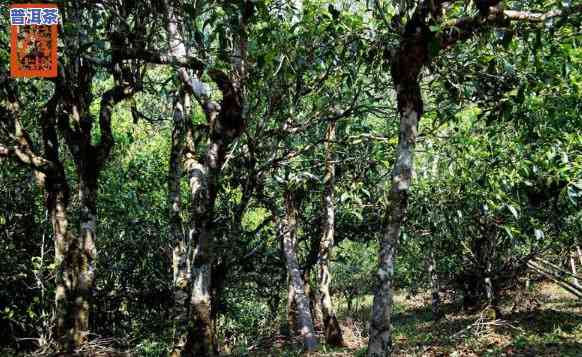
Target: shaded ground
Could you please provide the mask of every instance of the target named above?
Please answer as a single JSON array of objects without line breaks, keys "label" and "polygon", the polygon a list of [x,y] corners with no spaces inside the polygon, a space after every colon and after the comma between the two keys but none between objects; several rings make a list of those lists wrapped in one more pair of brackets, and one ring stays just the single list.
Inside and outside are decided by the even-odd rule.
[{"label": "shaded ground", "polygon": [[[437,322],[433,322],[430,310],[430,297],[424,293],[408,299],[402,293],[395,297],[396,309],[394,320],[394,332],[395,356],[582,356],[582,302],[552,284],[545,283],[538,286],[519,304],[513,307],[513,299],[509,299],[502,304],[502,316],[494,322],[482,318],[481,312],[469,313],[460,311],[455,301],[444,305],[445,318]],[[367,320],[370,314],[370,298],[363,300],[358,310],[350,313],[341,304],[338,310],[348,347],[341,349],[332,349],[323,344],[314,356],[364,356],[367,339]],[[301,356],[300,341],[287,339],[283,336],[274,336],[259,341],[253,350],[231,354],[235,356]]]},{"label": "shaded ground", "polygon": [[[394,336],[394,356],[421,356],[425,357],[448,356],[454,357],[475,356],[582,356],[582,301],[578,300],[553,284],[544,283],[539,285],[522,300],[520,304],[514,305],[514,299],[508,299],[500,305],[502,316],[492,323],[479,312],[469,313],[460,310],[458,302],[449,301],[441,307],[446,317],[437,322],[433,322],[430,310],[430,295],[421,293],[411,298],[400,292],[395,297]],[[371,296],[357,299],[353,311],[348,311],[345,304],[337,303],[338,314],[347,346],[343,348],[331,348],[322,343],[313,357],[324,357],[365,356],[367,340],[367,324],[370,314]],[[222,355],[231,357],[254,356],[258,357],[269,356],[301,356],[301,340],[288,338],[278,326],[277,321],[272,321],[273,328],[267,329],[272,332],[260,338],[253,337]],[[167,355],[169,341],[155,340],[146,340],[136,343],[130,341],[120,342],[113,339],[95,339],[82,350],[81,356],[135,356],[154,357]],[[0,350],[0,357],[21,355],[54,356],[48,352],[43,354],[42,349],[30,354],[19,354],[12,350]]]}]

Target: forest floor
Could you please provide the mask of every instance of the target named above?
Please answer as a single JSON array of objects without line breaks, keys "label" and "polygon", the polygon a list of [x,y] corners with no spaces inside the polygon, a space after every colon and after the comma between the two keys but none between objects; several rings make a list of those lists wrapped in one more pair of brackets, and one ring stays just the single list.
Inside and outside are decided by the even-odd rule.
[{"label": "forest floor", "polygon": [[[483,316],[492,314],[494,310],[477,311],[471,314],[461,310],[456,302],[448,302],[443,305],[444,318],[437,322],[433,322],[429,294],[419,294],[413,297],[408,297],[402,292],[395,296],[394,336],[395,356],[577,356],[582,356],[582,302],[554,284],[548,283],[541,283],[521,299],[515,307],[512,298],[501,303],[501,317]],[[366,325],[370,315],[371,297],[356,303],[356,309],[349,313],[343,304],[338,307],[338,314],[342,324],[345,339],[348,346],[344,348],[331,348],[322,344],[317,352],[311,356],[365,356],[365,347],[367,343]],[[258,344],[255,349],[239,355],[250,356],[301,356],[300,341],[290,341],[284,337],[270,336]]]},{"label": "forest floor", "polygon": [[[404,357],[413,356],[433,357],[442,356],[460,357],[495,356],[582,356],[582,302],[553,283],[541,283],[519,298],[509,297],[500,303],[501,316],[493,316],[493,309],[471,312],[463,311],[454,299],[444,302],[442,306],[444,317],[435,323],[432,319],[429,293],[420,293],[411,297],[402,292],[395,294],[395,313],[393,317],[393,339],[395,351],[392,356]],[[337,303],[338,316],[347,346],[343,348],[333,348],[321,343],[319,349],[310,357],[362,357],[366,355],[367,327],[372,299],[370,295],[353,302],[351,312],[345,303]],[[301,350],[301,340],[290,339],[283,334],[272,332],[258,338],[251,338],[247,344],[220,355],[226,357],[293,357],[304,356]],[[167,355],[167,344],[149,342],[148,348],[127,348],[126,352],[98,344],[105,341],[97,341],[81,356],[126,356],[155,357]],[[0,350],[0,356],[30,355],[8,350]],[[31,356],[54,356],[36,351]],[[275,327],[269,331],[275,331],[280,328]]]}]

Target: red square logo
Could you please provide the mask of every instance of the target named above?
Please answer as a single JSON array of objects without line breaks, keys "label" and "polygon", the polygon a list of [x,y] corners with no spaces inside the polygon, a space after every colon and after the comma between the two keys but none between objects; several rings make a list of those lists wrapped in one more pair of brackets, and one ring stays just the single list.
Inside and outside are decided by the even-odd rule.
[{"label": "red square logo", "polygon": [[11,64],[10,68],[12,77],[57,77],[57,46],[59,17],[57,4],[13,4],[10,9],[11,33]]}]

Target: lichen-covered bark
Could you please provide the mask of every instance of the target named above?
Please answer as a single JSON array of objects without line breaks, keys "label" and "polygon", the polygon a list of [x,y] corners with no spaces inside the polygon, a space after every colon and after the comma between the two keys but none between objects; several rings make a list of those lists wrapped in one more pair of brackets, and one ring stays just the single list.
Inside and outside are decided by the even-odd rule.
[{"label": "lichen-covered bark", "polygon": [[573,280],[575,285],[580,286],[580,284],[578,278],[575,276],[577,275],[577,271],[574,253],[571,253],[569,258],[572,272],[573,276],[574,274],[574,278]]},{"label": "lichen-covered bark", "polygon": [[182,173],[182,156],[184,151],[185,133],[185,113],[188,106],[188,95],[183,90],[179,92],[174,106],[172,140],[169,164],[168,183],[169,227],[170,238],[173,245],[172,265],[173,273],[173,284],[174,300],[172,316],[174,327],[173,355],[178,355],[184,348],[188,331],[188,303],[190,284],[190,265],[188,254],[190,245],[184,234],[181,216],[181,193],[180,184]]},{"label": "lichen-covered bark", "polygon": [[406,216],[408,204],[408,197],[413,171],[413,155],[416,142],[418,122],[423,110],[421,93],[418,78],[421,69],[427,60],[427,46],[423,29],[411,26],[408,33],[395,54],[391,59],[391,74],[396,89],[398,110],[400,121],[399,141],[396,150],[396,159],[392,173],[392,181],[386,213],[383,236],[380,241],[379,266],[372,310],[368,348],[368,357],[381,357],[390,356],[392,351],[391,316],[393,301],[393,285],[394,263],[397,246],[402,224]]},{"label": "lichen-covered bark", "polygon": [[193,221],[190,229],[195,235],[195,246],[192,265],[192,284],[190,305],[191,323],[192,328],[189,340],[190,348],[194,356],[212,356],[217,354],[217,348],[211,310],[211,255],[210,246],[212,238],[212,208],[216,195],[209,193],[211,186],[209,181],[208,168],[193,161],[190,170],[190,186],[193,203]]},{"label": "lichen-covered bark", "polygon": [[[57,240],[63,240],[64,244],[58,244],[62,250],[63,284],[61,290],[57,282],[57,300],[65,300],[68,311],[64,320],[64,329],[57,327],[57,336],[63,336],[65,350],[70,350],[79,347],[88,340],[90,316],[96,269],[95,264],[97,256],[96,241],[97,213],[96,206],[99,175],[108,159],[114,141],[111,129],[111,118],[114,106],[132,96],[136,88],[125,81],[121,84],[116,84],[102,95],[99,114],[100,141],[96,144],[92,143],[93,120],[89,108],[91,93],[91,82],[95,71],[87,64],[75,67],[76,79],[75,85],[58,82],[56,90],[59,101],[56,118],[49,118],[43,128],[45,140],[45,152],[50,153],[52,162],[59,162],[58,153],[53,149],[59,141],[54,128],[58,127],[74,162],[78,180],[79,218],[78,236],[67,230],[62,238],[55,235]],[[66,201],[59,199],[61,187],[67,182],[63,169],[60,175],[53,177],[47,174],[47,191],[49,195],[56,191],[56,203],[49,202],[54,208],[57,223],[64,221],[61,217],[66,211]],[[57,317],[61,308],[57,306]],[[56,180],[57,184],[51,183]]]},{"label": "lichen-covered bark", "polygon": [[[205,193],[208,187],[206,169],[196,158],[195,144],[192,140],[193,133],[190,118],[190,92],[192,92],[191,81],[185,67],[178,67],[177,76],[182,84],[174,105],[174,127],[172,137],[172,147],[170,159],[170,173],[168,187],[170,210],[170,231],[173,244],[173,270],[174,304],[173,312],[174,328],[174,341],[171,356],[211,356],[215,354],[214,334],[210,320],[210,302],[208,293],[210,284],[210,266],[205,262],[201,264],[201,256],[207,256],[206,239],[202,237],[205,226],[209,203]],[[178,28],[182,20],[180,9],[176,5],[166,1],[168,43],[170,55],[175,58],[184,58],[187,54],[182,36]],[[191,200],[193,209],[187,235],[183,233],[182,222],[180,216],[180,183],[182,175],[182,164],[188,176]]]},{"label": "lichen-covered bark", "polygon": [[329,267],[334,241],[335,216],[334,197],[335,172],[334,153],[333,147],[336,136],[336,121],[328,122],[325,138],[325,148],[326,154],[323,199],[324,210],[323,229],[323,235],[320,243],[319,252],[319,290],[326,342],[331,345],[340,346],[344,345],[342,333],[332,303],[330,291],[330,286],[332,278]]},{"label": "lichen-covered bark", "polygon": [[213,356],[218,354],[217,344],[211,308],[212,260],[211,246],[213,239],[213,231],[212,220],[218,184],[217,180],[224,160],[224,149],[219,138],[218,142],[210,142],[204,163],[195,160],[193,156],[188,158],[186,164],[189,178],[190,192],[192,203],[192,220],[190,224],[190,235],[195,247],[192,259],[192,271],[191,275],[192,285],[190,303],[190,324],[191,328],[186,349],[188,354],[192,353],[195,356]]},{"label": "lichen-covered bark", "polygon": [[[189,180],[192,211],[188,229],[187,246],[192,245],[189,277],[191,284],[189,304],[189,319],[188,334],[185,341],[180,336],[175,344],[173,354],[188,356],[213,356],[218,354],[213,318],[211,296],[212,291],[213,237],[214,207],[222,168],[228,146],[241,134],[245,124],[243,99],[247,47],[246,22],[252,14],[253,2],[245,2],[241,4],[238,31],[234,38],[236,44],[231,61],[232,70],[229,74],[218,69],[208,69],[207,73],[222,93],[222,99],[220,104],[212,100],[207,87],[195,74],[191,78],[184,65],[176,71],[185,91],[192,94],[203,110],[206,116],[208,133],[205,153],[196,153],[196,142],[199,138],[191,122],[185,116],[186,135],[187,139],[183,154],[183,164]],[[183,62],[187,55],[183,39],[179,30],[179,25],[183,25],[181,10],[175,2],[166,1],[168,42],[171,57]],[[178,257],[183,257],[184,251],[181,247],[175,250]],[[175,264],[175,269],[179,269],[180,264]]]},{"label": "lichen-covered bark", "polygon": [[75,323],[73,309],[73,303],[76,299],[76,290],[74,289],[76,284],[75,272],[72,268],[73,257],[72,250],[75,238],[72,234],[68,232],[68,218],[67,214],[68,196],[68,189],[66,182],[51,176],[46,177],[45,192],[47,209],[53,232],[53,237],[55,249],[55,281],[56,285],[55,292],[55,316],[56,320],[55,333],[55,337],[64,350],[71,351],[75,347],[74,340],[74,336],[79,336],[80,334]]},{"label": "lichen-covered bark", "polygon": [[76,262],[73,268],[77,270],[75,275],[78,277],[77,294],[75,301],[75,334],[74,339],[76,346],[82,345],[87,339],[89,331],[89,316],[92,296],[95,280],[95,265],[97,250],[95,245],[97,217],[96,212],[97,178],[95,173],[89,173],[89,177],[82,176],[79,181],[80,219],[80,227],[78,239],[78,245],[75,252]]},{"label": "lichen-covered bark", "polygon": [[294,291],[294,298],[297,312],[296,315],[296,329],[303,338],[304,348],[308,351],[313,351],[317,346],[317,340],[314,331],[313,322],[310,310],[309,299],[305,292],[305,286],[297,259],[296,252],[297,209],[296,204],[295,193],[289,190],[284,193],[285,211],[282,224],[283,232],[283,250],[286,261],[291,284]]},{"label": "lichen-covered bark", "polygon": [[63,350],[72,351],[75,347],[74,336],[81,336],[80,331],[76,330],[75,315],[73,305],[76,298],[76,277],[72,265],[74,258],[73,250],[76,238],[69,231],[69,226],[67,209],[69,202],[69,187],[65,175],[63,166],[59,159],[59,142],[56,129],[56,110],[57,98],[55,95],[45,106],[41,120],[44,157],[54,164],[54,169],[43,173],[41,181],[44,186],[45,203],[52,228],[55,251],[54,261],[55,265],[55,317],[56,321],[54,333],[56,340]]}]

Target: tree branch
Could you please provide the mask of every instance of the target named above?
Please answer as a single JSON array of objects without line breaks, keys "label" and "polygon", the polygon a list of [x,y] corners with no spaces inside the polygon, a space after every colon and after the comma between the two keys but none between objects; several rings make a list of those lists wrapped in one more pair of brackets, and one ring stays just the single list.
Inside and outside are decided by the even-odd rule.
[{"label": "tree branch", "polygon": [[16,146],[8,147],[0,144],[0,157],[13,157],[17,159],[20,163],[31,166],[32,168],[41,172],[46,173],[53,171],[55,168],[54,163],[36,154],[26,146]]},{"label": "tree branch", "polygon": [[96,164],[98,168],[101,168],[103,164],[106,160],[111,150],[114,141],[111,126],[111,116],[114,106],[120,102],[132,96],[135,92],[135,87],[130,85],[117,85],[104,93],[102,97],[99,116],[99,124],[101,132],[101,138],[96,148]]},{"label": "tree branch", "polygon": [[507,10],[503,10],[503,18],[514,21],[523,21],[535,23],[543,22],[549,19],[559,17],[564,17],[582,11],[582,3],[577,5],[568,7],[561,9],[556,9],[543,13],[538,13],[526,11]]},{"label": "tree branch", "polygon": [[202,70],[206,67],[206,63],[195,57],[184,55],[177,55],[170,53],[163,53],[141,48],[119,48],[121,49],[116,49],[120,59],[139,59],[152,64],[164,64],[190,68],[196,70]]},{"label": "tree branch", "polygon": [[437,37],[440,43],[440,48],[447,48],[452,46],[458,42],[466,40],[472,37],[476,33],[493,25],[503,23],[509,21],[518,21],[534,23],[540,23],[550,19],[559,17],[563,18],[575,13],[582,11],[582,5],[577,5],[566,8],[551,10],[544,13],[539,13],[526,11],[506,10],[491,8],[490,14],[486,17],[478,15],[473,17],[465,17],[455,20],[447,25]]}]

